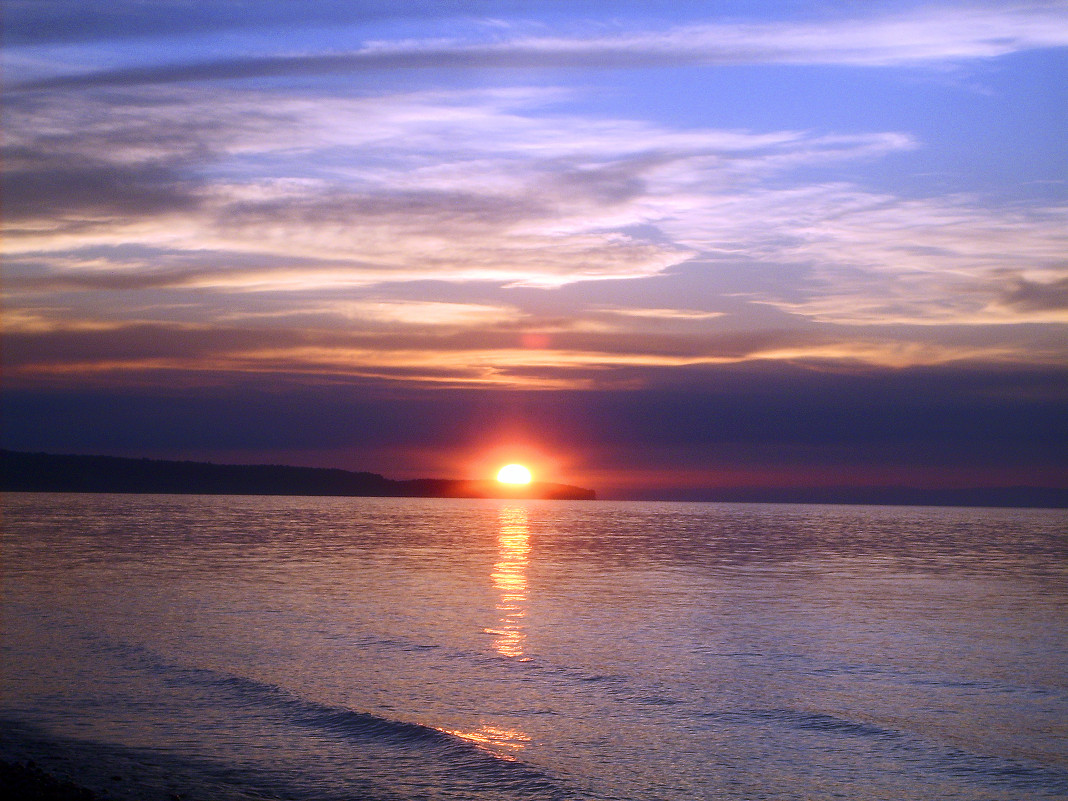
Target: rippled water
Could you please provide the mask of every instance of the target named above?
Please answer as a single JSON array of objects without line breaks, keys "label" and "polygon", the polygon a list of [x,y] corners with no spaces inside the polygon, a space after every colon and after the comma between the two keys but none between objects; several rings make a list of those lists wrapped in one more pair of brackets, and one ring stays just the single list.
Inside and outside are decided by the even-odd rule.
[{"label": "rippled water", "polygon": [[4,497],[3,574],[4,677],[2,710],[8,740],[28,753],[62,752],[70,765],[125,764],[141,768],[145,792],[199,787],[186,797],[316,799],[876,799],[1047,799],[1068,797],[1068,516],[1063,511],[716,504],[589,503],[390,499],[15,494]]}]

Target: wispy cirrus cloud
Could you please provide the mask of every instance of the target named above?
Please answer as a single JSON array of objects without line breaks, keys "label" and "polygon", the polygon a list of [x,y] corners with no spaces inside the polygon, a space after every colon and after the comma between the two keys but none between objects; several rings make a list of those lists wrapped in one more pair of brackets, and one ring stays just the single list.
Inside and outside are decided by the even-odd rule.
[{"label": "wispy cirrus cloud", "polygon": [[490,40],[450,39],[378,40],[347,52],[292,54],[254,54],[198,62],[122,67],[86,73],[62,74],[15,84],[15,91],[225,80],[382,70],[423,69],[623,69],[664,66],[773,64],[885,67],[991,59],[1017,52],[1068,46],[1068,14],[1056,6],[1021,5],[1005,7],[948,7],[834,20],[745,23],[693,23],[661,30],[545,36],[524,35],[510,27]]},{"label": "wispy cirrus cloud", "polygon": [[[689,216],[665,222],[662,227],[680,244],[719,258],[743,258],[755,265],[781,264],[804,268],[804,281],[791,280],[778,294],[772,286],[755,290],[747,297],[819,322],[853,325],[976,325],[1031,322],[1068,322],[1064,309],[1055,302],[1056,290],[1068,266],[1068,207],[1012,203],[989,203],[976,196],[905,198],[865,191],[847,184],[827,183],[777,189],[759,187],[734,195],[715,196]],[[1025,299],[1033,291],[1034,303]]]},{"label": "wispy cirrus cloud", "polygon": [[[894,130],[846,134],[784,129],[760,132],[677,126],[562,111],[559,91],[538,89],[400,92],[347,98],[228,90],[205,94],[175,86],[17,97],[9,109],[5,294],[16,315],[11,376],[138,371],[292,372],[464,386],[583,387],[633,385],[643,373],[760,361],[901,366],[969,361],[1051,363],[1064,351],[1044,338],[992,333],[992,324],[1061,322],[1056,300],[1066,250],[1064,209],[1034,204],[997,205],[977,196],[903,197],[820,175],[838,165],[875,162],[923,147],[915,137]],[[668,281],[682,267],[703,272],[701,300],[679,294],[671,306],[622,293],[619,283]],[[594,280],[603,288],[594,303],[555,301],[555,313],[542,313],[532,293],[559,292]],[[983,329],[981,335],[916,333],[915,327]],[[724,272],[743,277],[726,286]]]},{"label": "wispy cirrus cloud", "polygon": [[[78,270],[66,256],[38,280],[83,282],[144,281],[157,285],[219,286],[262,290],[358,286],[435,277],[454,282],[481,281],[538,286],[655,275],[695,254],[690,247],[668,238],[640,234],[634,227],[691,215],[694,204],[799,165],[863,158],[913,146],[909,138],[895,134],[823,136],[799,132],[680,131],[628,120],[591,121],[578,116],[531,114],[547,93],[516,91],[403,95],[317,103],[274,99],[269,114],[260,110],[265,101],[255,94],[234,93],[205,100],[193,92],[97,99],[90,96],[13,108],[10,126],[14,164],[8,178],[10,206],[6,248],[11,256],[95,249],[97,266]],[[109,277],[99,265],[101,248],[149,248],[153,263],[117,260]],[[151,136],[121,125],[131,107],[147,108],[138,125],[171,131],[166,140],[153,147]],[[214,272],[207,271],[193,253],[215,254]]]}]

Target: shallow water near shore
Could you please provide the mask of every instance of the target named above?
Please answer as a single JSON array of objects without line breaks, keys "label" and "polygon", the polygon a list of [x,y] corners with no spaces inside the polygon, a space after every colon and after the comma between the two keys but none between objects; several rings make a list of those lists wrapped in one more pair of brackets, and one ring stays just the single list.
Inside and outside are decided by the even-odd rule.
[{"label": "shallow water near shore", "polygon": [[4,497],[2,750],[17,757],[62,755],[61,769],[98,783],[125,765],[131,788],[111,788],[113,795],[307,799],[614,799],[681,801],[693,799],[1053,799],[1068,796],[1068,514],[1057,510],[401,499],[10,494]]}]

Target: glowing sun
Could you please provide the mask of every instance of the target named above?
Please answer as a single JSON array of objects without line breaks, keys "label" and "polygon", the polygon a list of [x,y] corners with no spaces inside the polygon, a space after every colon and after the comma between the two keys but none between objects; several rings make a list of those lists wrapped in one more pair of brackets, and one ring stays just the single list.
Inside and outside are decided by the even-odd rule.
[{"label": "glowing sun", "polygon": [[501,468],[497,475],[497,480],[502,483],[519,484],[528,484],[531,480],[531,472],[525,467],[518,464],[510,464]]}]

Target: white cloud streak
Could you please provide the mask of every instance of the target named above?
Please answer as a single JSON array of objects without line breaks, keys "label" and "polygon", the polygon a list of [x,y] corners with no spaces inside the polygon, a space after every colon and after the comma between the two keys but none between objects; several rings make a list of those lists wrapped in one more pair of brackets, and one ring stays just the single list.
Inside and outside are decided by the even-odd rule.
[{"label": "white cloud streak", "polygon": [[[29,219],[10,223],[6,247],[12,254],[137,245],[159,249],[217,251],[272,259],[272,269],[198,270],[187,279],[190,286],[274,290],[341,288],[436,277],[453,282],[482,281],[549,287],[585,280],[634,278],[658,274],[697,253],[690,246],[636,235],[628,227],[666,222],[717,196],[799,165],[863,158],[913,146],[907,136],[888,134],[827,137],[798,132],[678,131],[646,123],[532,113],[543,92],[427,94],[323,102],[274,100],[269,113],[261,111],[269,98],[235,93],[205,101],[194,92],[130,99],[128,107],[84,98],[11,114],[9,136],[29,185],[57,172],[67,186],[55,192],[22,205]],[[130,208],[129,194],[135,190],[147,198],[162,196],[154,206]],[[138,124],[123,125],[133,107],[149,106]],[[68,191],[75,179],[86,185],[79,196]],[[57,165],[52,154],[58,142],[66,154]],[[154,145],[151,130],[172,132]],[[189,119],[211,120],[201,127],[189,127]]]},{"label": "white cloud streak", "polygon": [[[448,357],[457,364],[478,354],[477,380],[506,385],[513,370],[687,367],[756,359],[865,361],[885,365],[1028,358],[1026,343],[999,340],[938,343],[890,328],[1063,322],[1067,210],[1034,205],[996,206],[975,195],[907,199],[813,176],[827,166],[872,161],[920,147],[912,137],[896,131],[831,135],[802,131],[685,130],[629,119],[599,119],[549,111],[557,93],[544,90],[425,92],[358,98],[300,97],[231,90],[211,93],[155,88],[16,100],[6,118],[8,166],[5,293],[20,331],[93,331],[102,326],[166,321],[209,331],[221,322],[280,329],[291,324],[377,335],[387,329],[431,339],[460,332],[469,338]],[[359,375],[384,366],[369,355],[382,347],[363,343],[345,347],[293,346],[216,357],[221,369],[275,369],[289,358],[311,371],[322,365]],[[687,263],[706,265],[707,287],[699,307],[692,297],[624,303],[616,282],[659,279]],[[556,320],[525,310],[509,288],[561,289],[590,280],[605,288],[594,303],[560,312]],[[763,334],[774,309],[780,329],[807,332],[734,347],[702,347],[711,336],[738,330]],[[414,371],[420,359],[434,362],[435,342],[410,344],[395,366]],[[140,355],[126,364],[193,367],[198,357]],[[720,267],[752,272],[740,286],[719,290]],[[493,347],[472,344],[481,330],[500,338]],[[874,323],[883,330],[863,337],[846,328]],[[675,338],[654,353],[651,336],[658,332]],[[1044,345],[1033,357],[1048,363],[1051,350]],[[448,284],[451,301],[432,296]],[[567,342],[579,334],[604,338]]]},{"label": "white cloud streak", "polygon": [[402,69],[602,69],[699,65],[825,65],[883,67],[938,64],[990,59],[1025,51],[1068,46],[1068,14],[1063,7],[1022,5],[1003,7],[958,7],[923,9],[896,15],[808,22],[720,23],[692,24],[658,31],[622,32],[609,35],[500,38],[490,42],[449,39],[376,41],[352,52],[245,56],[197,63],[129,67],[40,79],[14,85],[15,90],[179,82]]}]

